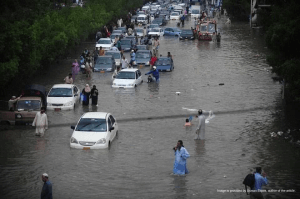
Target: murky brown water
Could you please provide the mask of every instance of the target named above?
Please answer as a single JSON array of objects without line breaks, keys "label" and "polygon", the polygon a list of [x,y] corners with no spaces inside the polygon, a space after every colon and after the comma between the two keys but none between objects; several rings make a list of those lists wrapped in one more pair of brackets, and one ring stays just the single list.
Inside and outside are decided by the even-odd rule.
[{"label": "murky brown water", "polygon": [[[29,127],[20,127],[1,133],[0,145],[1,149],[0,178],[1,198],[38,198],[42,187],[41,174],[47,172],[53,185],[53,198],[179,198],[250,198],[244,193],[221,193],[216,190],[243,190],[242,180],[256,166],[262,166],[268,175],[269,185],[265,189],[293,189],[300,192],[299,150],[281,139],[271,139],[269,132],[281,130],[279,117],[281,109],[281,84],[272,81],[265,58],[267,52],[260,30],[250,30],[248,24],[236,23],[226,26],[223,18],[219,26],[222,33],[222,39],[220,44],[210,42],[188,41],[181,41],[173,37],[161,37],[159,54],[166,55],[169,50],[174,57],[175,69],[172,73],[161,73],[160,85],[143,83],[134,90],[115,90],[111,88],[111,74],[94,73],[89,81],[84,75],[77,76],[74,83],[82,89],[86,83],[97,85],[100,92],[98,107],[78,107],[73,111],[57,112],[47,111],[50,127],[43,139],[34,136],[34,129]],[[69,140],[72,133],[70,125],[75,124],[83,113],[89,111],[106,111],[112,113],[119,121],[119,138],[113,141],[111,150],[95,150],[87,151],[70,149]],[[206,127],[206,141],[194,141],[196,120],[191,128],[184,128],[185,115],[191,115],[181,107],[209,110],[214,110],[216,116]],[[172,176],[174,156],[172,148],[180,138],[191,155],[187,163],[190,174],[184,177]],[[61,62],[44,76],[38,77],[32,82],[44,85],[49,89],[56,83],[62,83],[64,78],[70,71],[71,59]],[[299,194],[295,193],[265,193],[266,198],[298,198]],[[131,118],[143,118],[165,116],[157,120],[136,120]],[[81,48],[93,48],[95,43],[85,43]],[[191,28],[192,21],[186,22],[185,28]],[[150,69],[141,69],[143,74]],[[172,115],[183,115],[183,117],[172,117]],[[79,51],[73,57],[78,58]],[[176,26],[173,21],[169,26]],[[181,92],[180,96],[174,93]],[[224,83],[223,87],[218,85]]]}]

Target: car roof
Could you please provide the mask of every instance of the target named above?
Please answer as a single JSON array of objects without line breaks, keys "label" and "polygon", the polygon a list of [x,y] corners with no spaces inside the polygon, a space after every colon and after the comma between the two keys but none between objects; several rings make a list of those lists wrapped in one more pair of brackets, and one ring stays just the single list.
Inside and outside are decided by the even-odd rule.
[{"label": "car roof", "polygon": [[71,84],[55,84],[55,86],[54,84],[52,88],[71,88],[75,85]]},{"label": "car roof", "polygon": [[109,38],[100,38],[100,40],[112,40]]},{"label": "car roof", "polygon": [[106,119],[106,116],[110,113],[104,112],[88,112],[84,114],[84,116],[83,114],[81,118],[93,118],[102,119]]},{"label": "car roof", "polygon": [[133,68],[129,68],[127,69],[123,69],[119,72],[125,71],[123,72],[134,72],[138,70],[139,69]]},{"label": "car roof", "polygon": [[113,58],[112,55],[106,55],[102,56],[98,56],[98,58],[102,58],[100,57],[105,58]]},{"label": "car roof", "polygon": [[146,17],[146,15],[145,14],[142,14],[138,15],[138,17]]},{"label": "car roof", "polygon": [[151,51],[149,50],[138,50],[137,53],[142,52],[147,52],[147,53]]},{"label": "car roof", "polygon": [[116,53],[120,54],[120,51],[110,50],[105,52],[108,53]]}]

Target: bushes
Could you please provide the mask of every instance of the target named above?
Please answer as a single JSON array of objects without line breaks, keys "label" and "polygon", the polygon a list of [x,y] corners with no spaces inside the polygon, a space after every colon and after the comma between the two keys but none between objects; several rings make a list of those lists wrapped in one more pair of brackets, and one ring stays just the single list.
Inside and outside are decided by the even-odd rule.
[{"label": "bushes", "polygon": [[87,4],[85,8],[77,7],[74,8],[66,7],[61,10],[52,10],[53,3],[49,0],[35,0],[28,2],[30,0],[12,0],[3,3],[0,21],[2,25],[2,30],[0,34],[0,54],[1,58],[0,71],[0,83],[3,86],[16,81],[16,76],[19,79],[28,79],[38,70],[44,66],[52,63],[56,60],[58,56],[64,54],[67,48],[72,48],[82,40],[87,38],[89,34],[94,32],[108,22],[114,17],[127,13],[130,9],[142,6],[143,0],[90,0]]}]

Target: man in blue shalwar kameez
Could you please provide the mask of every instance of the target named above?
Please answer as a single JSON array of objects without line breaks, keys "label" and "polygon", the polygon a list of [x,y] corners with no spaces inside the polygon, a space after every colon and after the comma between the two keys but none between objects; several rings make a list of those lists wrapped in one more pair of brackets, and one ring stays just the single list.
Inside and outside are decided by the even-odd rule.
[{"label": "man in blue shalwar kameez", "polygon": [[189,173],[186,166],[186,159],[190,157],[190,156],[187,150],[184,148],[182,140],[180,140],[177,142],[177,146],[173,148],[175,152],[175,158],[173,172],[174,174],[181,175],[187,174]]}]

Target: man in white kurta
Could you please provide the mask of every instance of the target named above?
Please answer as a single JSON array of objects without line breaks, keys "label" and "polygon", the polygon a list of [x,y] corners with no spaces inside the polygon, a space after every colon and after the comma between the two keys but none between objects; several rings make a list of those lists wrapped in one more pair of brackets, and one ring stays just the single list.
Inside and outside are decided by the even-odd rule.
[{"label": "man in white kurta", "polygon": [[40,137],[44,136],[44,133],[47,128],[48,130],[48,123],[47,116],[45,112],[45,108],[43,107],[42,107],[40,112],[37,113],[33,122],[32,126],[36,126],[36,135],[38,136],[42,136]]},{"label": "man in white kurta", "polygon": [[199,139],[204,140],[205,138],[205,117],[202,113],[202,112],[201,108],[198,112],[198,116],[199,124],[198,122],[196,133],[197,135],[195,139]]}]

